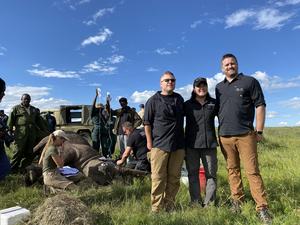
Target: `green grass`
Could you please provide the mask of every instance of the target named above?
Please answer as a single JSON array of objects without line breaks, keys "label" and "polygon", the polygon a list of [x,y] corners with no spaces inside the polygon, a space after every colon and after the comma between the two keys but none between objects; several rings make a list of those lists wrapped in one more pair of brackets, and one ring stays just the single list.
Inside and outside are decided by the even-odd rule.
[{"label": "green grass", "polygon": [[[138,225],[147,224],[160,225],[183,224],[187,225],[192,224],[230,225],[247,224],[261,224],[256,215],[255,210],[255,205],[251,197],[248,183],[243,174],[247,202],[243,206],[242,214],[238,215],[232,214],[229,209],[229,186],[227,180],[227,173],[225,167],[225,161],[220,151],[218,151],[219,164],[218,179],[218,207],[202,208],[189,207],[189,198],[188,189],[182,184],[177,196],[176,211],[171,213],[161,213],[157,215],[150,214],[150,180],[147,178],[143,180],[136,179],[132,185],[125,186],[117,182],[108,187],[92,188],[70,194],[78,198],[84,202],[95,216],[95,224]],[[300,127],[295,127],[291,128],[268,128],[265,132],[265,141],[259,144],[259,154],[260,168],[268,194],[268,198],[271,212],[274,218],[273,224],[278,224],[295,225],[300,224],[300,209],[299,205],[300,197],[300,161],[299,147],[300,149]],[[11,207],[17,205],[33,210],[44,201],[45,197],[43,195],[41,186],[37,185],[28,188],[23,186],[22,176],[16,175],[9,175],[5,181],[0,183],[0,209]]]}]

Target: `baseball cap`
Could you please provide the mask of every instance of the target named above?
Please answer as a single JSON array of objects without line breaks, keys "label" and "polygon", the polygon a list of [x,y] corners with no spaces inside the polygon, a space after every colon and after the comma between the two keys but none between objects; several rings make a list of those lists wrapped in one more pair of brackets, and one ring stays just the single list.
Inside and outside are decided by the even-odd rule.
[{"label": "baseball cap", "polygon": [[57,130],[52,133],[55,137],[61,137],[67,140],[68,142],[70,140],[67,136],[65,132],[62,130]]},{"label": "baseball cap", "polygon": [[207,86],[207,82],[206,78],[200,77],[199,77],[195,79],[193,85],[193,87],[196,87],[200,85],[201,83]]}]

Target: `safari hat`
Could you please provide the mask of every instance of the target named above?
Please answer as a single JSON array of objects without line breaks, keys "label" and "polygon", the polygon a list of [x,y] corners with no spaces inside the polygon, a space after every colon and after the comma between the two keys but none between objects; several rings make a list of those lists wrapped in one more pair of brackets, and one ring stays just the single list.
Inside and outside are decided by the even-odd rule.
[{"label": "safari hat", "polygon": [[68,141],[70,140],[67,136],[65,132],[62,130],[57,130],[52,133],[55,137],[61,137]]}]

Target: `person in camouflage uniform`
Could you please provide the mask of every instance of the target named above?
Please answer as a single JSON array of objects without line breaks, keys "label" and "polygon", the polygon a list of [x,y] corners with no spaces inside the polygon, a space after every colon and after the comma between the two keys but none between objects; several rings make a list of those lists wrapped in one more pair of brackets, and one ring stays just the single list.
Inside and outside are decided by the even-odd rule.
[{"label": "person in camouflage uniform", "polygon": [[33,148],[36,144],[39,131],[39,127],[43,127],[40,115],[40,110],[30,105],[31,98],[29,94],[23,94],[21,100],[21,104],[14,106],[10,114],[8,122],[8,127],[10,132],[14,132],[15,138],[13,155],[11,161],[11,172],[15,173],[24,171],[25,167],[31,164],[34,157],[33,152]]},{"label": "person in camouflage uniform", "polygon": [[96,95],[93,102],[92,107],[91,114],[91,118],[94,128],[93,126],[92,135],[92,146],[95,150],[100,152],[100,147],[101,145],[102,156],[106,157],[111,157],[114,152],[114,150],[116,142],[116,135],[112,132],[114,120],[104,108],[103,104],[97,104],[98,91],[96,89]]}]

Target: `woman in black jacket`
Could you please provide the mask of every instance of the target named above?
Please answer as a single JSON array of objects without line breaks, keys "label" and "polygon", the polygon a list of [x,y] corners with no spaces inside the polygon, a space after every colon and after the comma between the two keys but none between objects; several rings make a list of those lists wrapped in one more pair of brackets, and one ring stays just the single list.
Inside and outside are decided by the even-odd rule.
[{"label": "woman in black jacket", "polygon": [[[195,79],[193,85],[193,91],[190,99],[185,102],[186,127],[185,132],[186,158],[186,166],[188,171],[189,187],[189,191],[192,203],[196,203],[203,204],[203,206],[214,204],[216,197],[216,193],[217,181],[216,177],[217,171],[217,144],[218,146],[215,130],[215,119],[217,112],[216,100],[210,97],[208,91],[207,80],[200,77]],[[199,173],[200,165],[200,158],[204,167],[206,179],[206,193],[203,203],[201,198],[200,191]]]}]

